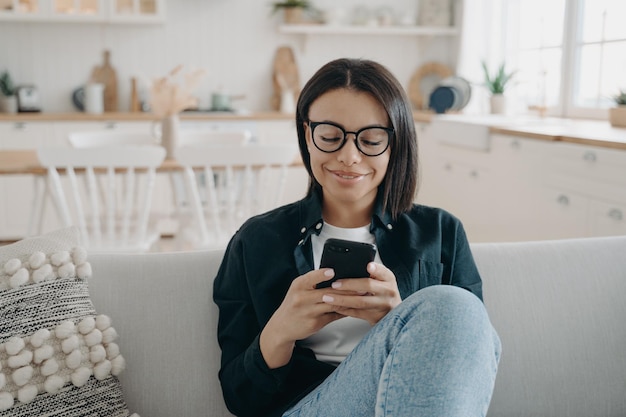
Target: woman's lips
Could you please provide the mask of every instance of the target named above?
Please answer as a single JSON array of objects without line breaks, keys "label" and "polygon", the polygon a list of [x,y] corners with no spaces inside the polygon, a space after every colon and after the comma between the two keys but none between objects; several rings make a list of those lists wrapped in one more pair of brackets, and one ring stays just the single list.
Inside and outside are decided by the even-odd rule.
[{"label": "woman's lips", "polygon": [[358,180],[365,176],[365,174],[357,173],[353,172],[337,171],[333,171],[331,170],[330,172],[341,180],[350,181]]}]

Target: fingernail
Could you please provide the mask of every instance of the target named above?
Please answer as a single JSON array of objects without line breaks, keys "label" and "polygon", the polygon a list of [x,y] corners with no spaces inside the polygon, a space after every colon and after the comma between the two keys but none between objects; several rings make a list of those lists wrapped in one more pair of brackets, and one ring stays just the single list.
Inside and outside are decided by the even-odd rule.
[{"label": "fingernail", "polygon": [[341,282],[337,281],[336,281],[331,284],[332,288],[336,289],[341,288],[342,284]]},{"label": "fingernail", "polygon": [[324,274],[327,277],[333,277],[334,275],[334,271],[333,269],[329,269],[325,271]]},{"label": "fingernail", "polygon": [[323,294],[322,301],[328,303],[332,303],[334,301],[334,297],[333,297],[329,295],[324,295]]},{"label": "fingernail", "polygon": [[367,267],[369,273],[370,272],[374,272],[376,269],[376,264],[374,262],[370,262]]}]

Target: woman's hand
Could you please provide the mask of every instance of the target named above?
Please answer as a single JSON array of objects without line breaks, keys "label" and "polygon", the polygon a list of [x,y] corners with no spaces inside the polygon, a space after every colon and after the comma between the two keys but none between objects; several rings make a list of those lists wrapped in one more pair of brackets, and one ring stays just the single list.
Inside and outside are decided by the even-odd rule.
[{"label": "woman's hand", "polygon": [[328,280],[334,276],[333,269],[320,269],[311,271],[293,280],[287,293],[280,306],[274,313],[262,331],[260,337],[260,346],[262,354],[269,368],[273,369],[287,364],[291,357],[295,341],[303,339],[315,333],[329,323],[345,316],[335,311],[335,307],[323,301],[322,297],[326,293],[314,287],[317,283]]},{"label": "woman's hand", "polygon": [[344,279],[336,281],[332,284],[332,290],[326,289],[322,298],[325,303],[334,307],[334,311],[342,315],[363,319],[374,325],[384,317],[387,313],[400,304],[402,300],[400,296],[395,276],[391,270],[378,263],[371,262],[366,266],[371,278]]}]

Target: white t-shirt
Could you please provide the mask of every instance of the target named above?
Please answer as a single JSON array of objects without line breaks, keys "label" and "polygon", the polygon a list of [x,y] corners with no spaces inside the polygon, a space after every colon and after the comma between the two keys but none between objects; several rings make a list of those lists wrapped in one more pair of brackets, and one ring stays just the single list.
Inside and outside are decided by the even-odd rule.
[{"label": "white t-shirt", "polygon": [[[365,320],[349,317],[345,317],[327,325],[315,334],[301,341],[299,345],[312,349],[318,360],[337,365],[347,356],[371,328],[370,324]],[[361,242],[375,243],[375,236],[369,232],[370,225],[357,228],[341,228],[325,223],[319,235],[311,235],[315,269],[319,268],[324,243],[329,238],[336,238]],[[374,262],[381,263],[380,257],[377,251]]]}]

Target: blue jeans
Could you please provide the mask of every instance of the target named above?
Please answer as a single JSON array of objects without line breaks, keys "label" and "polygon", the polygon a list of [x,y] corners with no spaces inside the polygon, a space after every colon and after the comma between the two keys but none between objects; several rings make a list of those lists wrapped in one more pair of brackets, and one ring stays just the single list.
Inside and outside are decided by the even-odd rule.
[{"label": "blue jeans", "polygon": [[426,417],[485,416],[492,396],[501,347],[499,338],[491,324],[483,304],[475,295],[458,287],[440,285],[425,288],[408,297],[373,328],[329,377],[320,385],[284,414],[285,417],[349,416]]}]

